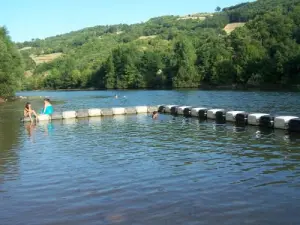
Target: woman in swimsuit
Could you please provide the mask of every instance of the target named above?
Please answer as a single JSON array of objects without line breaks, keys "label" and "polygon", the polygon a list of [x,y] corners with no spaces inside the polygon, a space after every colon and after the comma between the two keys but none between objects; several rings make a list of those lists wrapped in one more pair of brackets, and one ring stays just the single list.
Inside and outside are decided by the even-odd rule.
[{"label": "woman in swimsuit", "polygon": [[24,109],[24,117],[29,117],[32,122],[32,113],[35,117],[35,119],[37,119],[37,115],[35,111],[31,108],[31,104],[28,102],[27,102]]}]

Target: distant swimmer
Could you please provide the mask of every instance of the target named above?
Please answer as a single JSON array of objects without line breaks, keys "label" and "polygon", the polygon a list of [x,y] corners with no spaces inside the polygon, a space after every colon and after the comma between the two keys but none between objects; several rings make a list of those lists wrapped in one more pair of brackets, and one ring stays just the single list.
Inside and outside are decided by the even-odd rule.
[{"label": "distant swimmer", "polygon": [[118,95],[113,96],[117,99],[118,97]]},{"label": "distant swimmer", "polygon": [[157,119],[158,117],[158,113],[159,112],[155,111],[152,113],[152,119]]}]

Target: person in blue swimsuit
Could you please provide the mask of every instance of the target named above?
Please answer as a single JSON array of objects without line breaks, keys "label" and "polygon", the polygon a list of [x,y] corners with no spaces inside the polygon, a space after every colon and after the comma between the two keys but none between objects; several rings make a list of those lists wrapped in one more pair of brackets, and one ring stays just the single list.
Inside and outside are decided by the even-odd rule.
[{"label": "person in blue swimsuit", "polygon": [[53,107],[50,102],[50,99],[46,98],[44,100],[44,107],[41,113],[41,114],[52,115],[54,111]]}]

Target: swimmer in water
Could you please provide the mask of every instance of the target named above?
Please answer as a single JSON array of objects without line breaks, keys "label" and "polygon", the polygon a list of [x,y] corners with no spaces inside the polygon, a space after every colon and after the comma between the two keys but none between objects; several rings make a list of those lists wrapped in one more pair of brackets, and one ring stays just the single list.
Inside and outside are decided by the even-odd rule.
[{"label": "swimmer in water", "polygon": [[118,97],[118,95],[115,95],[116,100]]},{"label": "swimmer in water", "polygon": [[152,119],[157,119],[158,117],[158,113],[159,112],[155,111],[152,113]]}]

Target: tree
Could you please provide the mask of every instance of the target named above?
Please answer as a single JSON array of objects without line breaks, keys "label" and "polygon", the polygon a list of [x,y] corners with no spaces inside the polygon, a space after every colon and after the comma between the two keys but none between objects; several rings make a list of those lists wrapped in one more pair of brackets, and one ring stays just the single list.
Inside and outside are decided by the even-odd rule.
[{"label": "tree", "polygon": [[104,84],[105,88],[110,89],[111,89],[115,88],[116,84],[116,80],[115,73],[114,65],[112,56],[109,56],[104,66],[104,74],[105,72],[104,80]]},{"label": "tree", "polygon": [[199,73],[203,74],[203,81],[206,83],[217,84],[215,85],[222,84],[230,84],[235,81],[235,77],[232,68],[232,49],[227,42],[226,38],[215,34],[211,34],[206,40],[201,43],[197,51],[197,64],[199,69]]},{"label": "tree", "polygon": [[[238,83],[246,85],[251,84],[259,85],[270,84],[286,85],[291,84],[300,84],[299,73],[300,37],[300,0],[261,0],[240,4],[222,9],[218,6],[213,16],[202,15],[207,18],[203,21],[189,19],[183,20],[177,16],[165,16],[153,18],[144,23],[128,25],[121,24],[112,26],[96,26],[41,40],[37,39],[27,42],[17,44],[18,48],[30,47],[21,53],[27,69],[34,70],[34,78],[27,79],[26,84],[30,86],[31,82],[42,85],[42,87],[65,88],[79,87],[116,88],[164,88],[197,87],[202,82],[215,85]],[[63,56],[50,62],[35,66],[29,55],[32,55],[63,52]],[[0,54],[4,70],[13,64],[10,56],[7,52],[7,43],[2,41]],[[223,27],[230,22],[246,22],[245,27],[236,29],[229,35],[225,34]],[[6,80],[10,73],[5,72],[0,75],[2,88],[6,92],[13,92],[11,82]],[[18,82],[13,83],[18,87]],[[3,57],[8,61],[2,61]]]},{"label": "tree", "polygon": [[174,47],[174,51],[175,55],[174,56],[176,61],[175,68],[175,73],[173,78],[172,79],[173,87],[177,88],[182,87],[186,88],[187,87],[197,87],[200,85],[200,81],[201,77],[200,76],[197,72],[195,65],[196,60],[196,56],[195,49],[191,42],[186,38],[181,38],[175,43]]},{"label": "tree", "polygon": [[155,88],[164,87],[165,85],[165,77],[163,71],[163,70],[165,66],[162,60],[162,56],[159,52],[155,51],[146,51],[143,56],[142,56],[139,70],[144,76],[145,81],[147,85],[147,87],[151,88]]},{"label": "tree", "polygon": [[216,12],[220,12],[221,11],[221,7],[217,6],[215,10]]},{"label": "tree", "polygon": [[260,42],[256,40],[251,37],[252,34],[251,31],[246,28],[242,28],[232,33],[231,38],[231,43],[234,50],[234,54],[233,59],[237,81],[245,86],[247,84],[251,77],[255,76],[261,73],[263,67],[262,63],[266,56],[266,51]]},{"label": "tree", "polygon": [[20,55],[15,46],[10,39],[7,32],[6,28],[0,27],[0,97],[5,97],[12,96],[16,90],[20,89],[22,85],[23,75],[24,77],[24,72],[22,60]]}]

